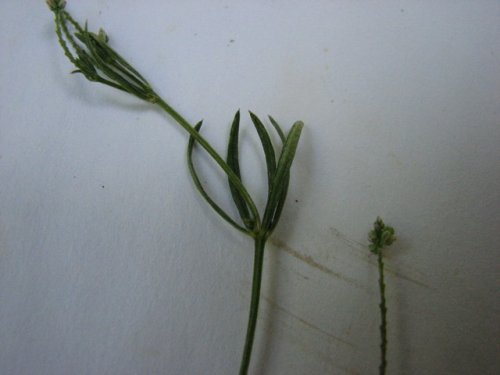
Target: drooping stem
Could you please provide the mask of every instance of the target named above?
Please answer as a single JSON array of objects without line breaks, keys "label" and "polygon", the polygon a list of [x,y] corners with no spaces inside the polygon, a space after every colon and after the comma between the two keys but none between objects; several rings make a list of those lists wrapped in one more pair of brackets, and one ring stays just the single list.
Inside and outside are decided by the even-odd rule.
[{"label": "drooping stem", "polygon": [[255,240],[255,246],[254,263],[252,287],[250,310],[249,315],[245,344],[240,367],[239,375],[246,375],[248,371],[255,334],[259,305],[261,285],[264,254],[265,243],[266,239],[258,236]]},{"label": "drooping stem", "polygon": [[387,346],[387,323],[386,314],[387,312],[385,294],[384,269],[383,257],[381,249],[378,252],[378,261],[379,279],[380,301],[379,308],[380,306],[381,322],[380,326],[381,342],[380,346],[381,352],[381,359],[379,367],[379,375],[385,375],[385,372],[387,364],[386,356]]}]

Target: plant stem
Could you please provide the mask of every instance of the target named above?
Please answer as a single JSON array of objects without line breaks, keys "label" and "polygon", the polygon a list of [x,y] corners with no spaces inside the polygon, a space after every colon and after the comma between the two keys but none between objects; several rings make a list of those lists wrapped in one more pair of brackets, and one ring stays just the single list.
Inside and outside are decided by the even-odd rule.
[{"label": "plant stem", "polygon": [[381,342],[380,346],[381,352],[381,360],[379,368],[379,375],[384,375],[386,369],[387,363],[386,359],[387,343],[387,323],[386,314],[387,312],[385,294],[384,270],[384,266],[382,252],[379,248],[378,255],[379,284],[380,294],[380,304],[379,304],[381,316],[380,332],[381,336]]},{"label": "plant stem", "polygon": [[[239,110],[235,115],[231,129],[226,159],[222,158],[200,133],[202,122],[194,126],[158,95],[144,77],[113,49],[108,44],[108,38],[102,29],[97,33],[88,32],[87,24],[82,28],[65,9],[66,0],[47,0],[48,7],[55,13],[56,34],[65,54],[77,69],[72,72],[83,74],[90,82],[97,82],[128,93],[151,104],[158,106],[175,120],[190,136],[187,149],[188,157],[188,168],[197,190],[212,208],[227,222],[237,229],[253,238],[255,242],[255,249],[251,301],[245,344],[240,369],[240,375],[246,375],[248,371],[255,334],[259,304],[265,243],[278,222],[286,197],[290,176],[290,170],[296,151],[303,125],[302,121],[298,121],[293,124],[286,137],[277,122],[270,117],[270,121],[275,128],[282,142],[281,152],[278,159],[271,139],[263,123],[250,111],[250,116],[259,136],[265,154],[268,179],[268,198],[262,220],[255,204],[240,177],[238,149],[238,136],[240,116]],[[243,224],[236,222],[208,195],[201,183],[192,160],[192,153],[195,143],[202,147],[227,176],[231,194]]]},{"label": "plant stem", "polygon": [[246,336],[244,349],[240,367],[239,375],[246,375],[248,371],[254,339],[259,305],[262,274],[264,254],[265,242],[266,241],[265,237],[259,236],[255,238],[255,246],[254,263],[252,287],[250,310]]}]

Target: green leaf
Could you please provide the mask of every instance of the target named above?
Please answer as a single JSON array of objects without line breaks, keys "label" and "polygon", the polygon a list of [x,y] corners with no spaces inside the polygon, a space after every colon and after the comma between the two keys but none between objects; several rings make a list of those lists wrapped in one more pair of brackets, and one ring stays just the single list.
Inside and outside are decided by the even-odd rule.
[{"label": "green leaf", "polygon": [[286,139],[286,138],[283,131],[279,124],[274,120],[274,118],[269,115],[268,117],[271,123],[277,132],[283,144],[285,143]]},{"label": "green leaf", "polygon": [[129,64],[127,63],[125,59],[118,54],[114,49],[110,47],[108,43],[104,41],[97,35],[93,33],[88,33],[90,37],[92,42],[97,46],[97,51],[103,60],[111,65],[135,83],[140,86],[149,86],[149,84],[143,76]]},{"label": "green leaf", "polygon": [[[284,178],[283,191],[279,193],[280,198],[276,207],[272,220],[269,230],[272,231],[274,230],[278,222],[285,203],[289,184],[290,178],[290,172]],[[282,128],[273,117],[269,115],[268,118],[278,134],[284,146],[286,139]]]},{"label": "green leaf", "polygon": [[276,161],[275,152],[269,135],[265,127],[257,116],[250,112],[250,115],[258,134],[262,144],[265,155],[266,162],[267,168],[268,181],[269,193],[270,195],[273,178],[276,170]]},{"label": "green leaf", "polygon": [[110,65],[110,57],[100,46],[98,41],[94,38],[90,32],[88,32],[87,24],[85,24],[85,28],[83,32],[75,34],[85,45],[88,49],[90,53],[90,57],[94,66],[102,72],[108,79],[101,77],[98,79],[95,77],[91,77],[96,81],[109,85],[109,80],[113,81],[112,87],[117,88],[117,85],[122,90],[136,96],[141,99],[146,100],[148,99],[148,94],[144,88],[128,80],[119,69],[113,69]]},{"label": "green leaf", "polygon": [[290,174],[289,172],[284,176],[284,180],[282,185],[281,186],[281,190],[279,193],[279,197],[269,228],[270,231],[273,231],[278,223],[286,200],[289,184],[290,178]]},{"label": "green leaf", "polygon": [[[232,124],[228,143],[227,158],[226,160],[228,165],[238,178],[241,180],[241,177],[239,163],[239,150],[238,146],[239,138],[239,132],[240,112],[237,110]],[[253,230],[255,221],[250,215],[247,204],[241,194],[228,176],[228,183],[233,200],[237,208],[241,218],[244,224],[248,229]]]},{"label": "green leaf", "polygon": [[262,226],[270,232],[277,224],[276,220],[273,221],[278,208],[282,209],[287,192],[289,180],[289,173],[297,148],[303,126],[302,122],[298,120],[292,127],[287,137],[278,162],[272,183],[269,197],[264,214]]},{"label": "green leaf", "polygon": [[[207,193],[202,185],[195,168],[193,162],[192,158],[192,154],[195,142],[194,137],[190,135],[188,143],[187,154],[189,172],[197,189],[201,195],[214,210],[226,221],[235,228],[247,234],[252,235],[246,228],[244,228],[237,223],[218,205],[215,202]],[[194,128],[198,133],[202,125],[202,120],[194,127]]]},{"label": "green leaf", "polygon": [[136,70],[122,57],[113,49],[109,46],[110,45],[105,44],[106,47],[108,52],[114,59],[114,61],[118,63],[129,71],[131,72],[131,74],[135,76],[142,81],[142,83],[148,86],[150,86],[148,81]]}]

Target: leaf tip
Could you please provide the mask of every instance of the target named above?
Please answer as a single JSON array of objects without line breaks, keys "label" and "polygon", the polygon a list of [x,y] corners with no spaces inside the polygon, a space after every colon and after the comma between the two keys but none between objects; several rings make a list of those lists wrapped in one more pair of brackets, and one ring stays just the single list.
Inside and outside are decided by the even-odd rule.
[{"label": "leaf tip", "polygon": [[195,125],[194,129],[197,131],[199,131],[203,123],[203,119],[201,120]]}]

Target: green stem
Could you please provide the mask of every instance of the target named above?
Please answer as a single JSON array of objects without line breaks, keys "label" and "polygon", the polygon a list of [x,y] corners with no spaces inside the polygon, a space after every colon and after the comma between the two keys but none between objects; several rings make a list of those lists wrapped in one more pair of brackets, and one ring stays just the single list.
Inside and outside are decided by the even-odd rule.
[{"label": "green stem", "polygon": [[380,304],[379,304],[381,316],[380,332],[381,336],[381,342],[380,346],[381,352],[381,360],[379,368],[379,375],[384,375],[386,370],[387,362],[386,358],[387,344],[387,323],[386,314],[387,312],[385,294],[384,270],[384,266],[382,252],[379,248],[378,255],[379,284],[380,294]]},{"label": "green stem", "polygon": [[265,243],[265,238],[259,236],[255,238],[255,246],[254,263],[252,287],[251,301],[245,344],[240,367],[239,375],[246,375],[248,371],[255,334],[259,305],[262,274]]},{"label": "green stem", "polygon": [[239,178],[224,160],[202,136],[194,128],[190,123],[186,120],[174,109],[160,97],[156,94],[153,94],[152,102],[158,105],[167,113],[192,136],[200,146],[202,146],[207,152],[228,176],[241,194],[251,210],[256,222],[257,231],[260,227],[260,216],[256,207],[256,206],[248,192],[241,182],[240,178]]}]

